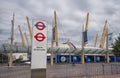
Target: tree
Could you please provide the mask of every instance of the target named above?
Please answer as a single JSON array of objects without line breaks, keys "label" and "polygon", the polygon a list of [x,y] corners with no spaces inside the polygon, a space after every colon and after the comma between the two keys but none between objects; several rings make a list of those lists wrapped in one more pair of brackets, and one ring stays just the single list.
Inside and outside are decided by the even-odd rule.
[{"label": "tree", "polygon": [[115,41],[112,45],[113,50],[112,51],[114,55],[119,56],[120,56],[120,34],[115,40]]}]

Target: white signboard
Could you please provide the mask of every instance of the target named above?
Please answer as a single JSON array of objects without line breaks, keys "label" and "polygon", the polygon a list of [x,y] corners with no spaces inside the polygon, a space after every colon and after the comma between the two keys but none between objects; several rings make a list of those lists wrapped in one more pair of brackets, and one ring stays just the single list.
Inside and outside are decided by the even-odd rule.
[{"label": "white signboard", "polygon": [[31,65],[31,69],[46,68],[46,64],[47,54],[47,30],[46,23],[42,21],[34,21],[33,26],[34,24],[33,28],[33,32],[32,43],[32,52]]}]

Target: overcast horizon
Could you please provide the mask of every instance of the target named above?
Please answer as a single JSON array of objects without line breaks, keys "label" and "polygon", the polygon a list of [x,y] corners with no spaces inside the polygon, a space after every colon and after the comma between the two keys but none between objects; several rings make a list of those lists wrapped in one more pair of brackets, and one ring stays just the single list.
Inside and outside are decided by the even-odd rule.
[{"label": "overcast horizon", "polygon": [[98,33],[99,37],[98,38],[97,46],[99,46],[99,45],[105,21],[106,19],[108,22],[107,24],[109,31],[113,33],[113,37],[114,39],[119,35],[120,31],[119,32],[120,26],[119,27],[120,23],[120,1],[118,0],[73,0],[51,0],[53,1],[45,0],[2,0],[0,2],[0,43],[9,43],[10,41],[11,23],[13,13],[15,13],[15,18],[14,37],[14,42],[21,42],[21,39],[18,28],[18,24],[20,24],[22,32],[26,32],[30,43],[30,37],[27,25],[26,16],[28,16],[30,20],[31,26],[32,24],[32,20],[34,19],[38,19],[47,23],[48,31],[48,43],[51,43],[52,30],[53,20],[53,16],[54,10],[56,10],[57,16],[58,27],[59,39],[60,43],[63,43],[69,39],[70,39],[71,42],[76,45],[81,45],[81,39],[82,26],[85,25],[86,20],[86,16],[89,11],[89,15],[88,34],[88,45],[89,45],[93,46],[94,44],[96,34]]}]

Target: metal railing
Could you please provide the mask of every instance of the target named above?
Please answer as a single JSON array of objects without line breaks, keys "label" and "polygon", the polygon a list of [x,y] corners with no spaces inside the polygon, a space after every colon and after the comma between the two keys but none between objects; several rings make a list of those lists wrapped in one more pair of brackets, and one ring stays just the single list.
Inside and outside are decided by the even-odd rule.
[{"label": "metal railing", "polygon": [[98,77],[103,78],[119,78],[120,74],[120,64],[102,64],[98,63],[100,64],[83,64],[85,65],[80,64],[70,65],[72,64],[61,65],[57,65],[48,67],[47,72],[47,78],[100,78]]},{"label": "metal railing", "polygon": [[[46,75],[47,73],[47,78],[119,78],[120,76],[120,63],[104,64],[106,63],[89,63],[85,64],[84,65],[82,64],[56,64],[53,66],[48,65],[47,68]],[[31,78],[31,73],[30,66],[26,65],[28,66],[14,66],[10,68],[7,66],[0,66],[0,78]]]},{"label": "metal railing", "polygon": [[2,66],[1,68],[0,66],[0,78],[30,78],[31,71],[30,73],[30,67],[26,66],[14,66],[10,68],[11,67],[6,66]]}]

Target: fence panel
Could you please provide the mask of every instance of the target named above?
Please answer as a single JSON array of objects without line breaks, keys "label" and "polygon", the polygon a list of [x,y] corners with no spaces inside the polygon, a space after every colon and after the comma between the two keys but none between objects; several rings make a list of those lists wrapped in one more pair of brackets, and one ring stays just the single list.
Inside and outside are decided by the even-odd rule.
[{"label": "fence panel", "polygon": [[[48,78],[119,78],[120,76],[120,63],[113,63],[109,64],[101,63],[89,63],[85,64],[84,65],[82,64],[56,64],[53,66],[48,65],[47,68],[47,73],[46,71],[47,77]],[[10,68],[7,66],[0,66],[0,78],[31,78],[31,75],[30,66],[14,66],[11,68]]]}]

